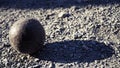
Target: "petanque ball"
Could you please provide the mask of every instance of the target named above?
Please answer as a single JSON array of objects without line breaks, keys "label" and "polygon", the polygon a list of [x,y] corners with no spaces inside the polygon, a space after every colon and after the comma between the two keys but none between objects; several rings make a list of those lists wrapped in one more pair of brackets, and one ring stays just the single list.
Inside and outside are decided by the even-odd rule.
[{"label": "petanque ball", "polygon": [[11,27],[9,31],[9,40],[12,47],[16,50],[21,53],[32,54],[38,51],[39,50],[41,50],[43,48],[45,40],[45,31],[43,27],[38,20],[34,19],[30,18],[32,19],[21,19],[15,22],[14,23]]}]

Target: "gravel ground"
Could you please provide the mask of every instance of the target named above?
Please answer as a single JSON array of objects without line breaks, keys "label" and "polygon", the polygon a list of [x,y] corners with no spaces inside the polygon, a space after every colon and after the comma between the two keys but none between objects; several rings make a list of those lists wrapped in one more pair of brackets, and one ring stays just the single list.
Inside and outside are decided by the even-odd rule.
[{"label": "gravel ground", "polygon": [[[120,34],[120,1],[118,0],[88,0],[83,1],[79,0],[68,1],[66,0],[55,0],[57,1],[51,0],[45,0],[47,1],[41,0],[42,1],[34,0],[0,0],[0,56],[0,68],[119,68],[120,66]],[[17,52],[12,48],[10,46],[8,38],[8,33],[9,29],[14,22],[20,19],[21,18],[35,18],[39,20],[45,29],[46,33],[46,37],[45,48],[41,51],[32,56],[24,54],[19,53]]]}]

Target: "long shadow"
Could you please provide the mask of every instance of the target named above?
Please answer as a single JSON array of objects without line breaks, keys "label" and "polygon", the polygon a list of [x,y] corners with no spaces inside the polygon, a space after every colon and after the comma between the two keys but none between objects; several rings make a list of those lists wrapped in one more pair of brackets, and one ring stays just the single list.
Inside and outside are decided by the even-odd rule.
[{"label": "long shadow", "polygon": [[120,4],[120,0],[90,0],[86,1],[82,0],[84,1],[78,3],[76,0],[67,0],[64,2],[60,2],[65,0],[0,0],[0,8],[5,7],[3,8],[7,8],[22,9],[40,9],[38,8],[50,9],[59,8],[60,7],[65,8],[73,6],[79,6],[83,7],[81,6],[93,5],[97,6],[101,5],[116,4]]},{"label": "long shadow", "polygon": [[45,45],[47,46],[43,49],[44,50],[34,55],[34,57],[36,57],[40,59],[41,60],[45,60],[55,62],[64,63],[79,62],[77,63],[86,62],[94,62],[96,60],[102,60],[110,57],[114,54],[114,50],[111,46],[110,48],[110,45],[105,45],[104,43],[96,42],[98,41],[86,40],[87,41],[83,40],[72,40],[68,41],[59,42],[49,43]]}]

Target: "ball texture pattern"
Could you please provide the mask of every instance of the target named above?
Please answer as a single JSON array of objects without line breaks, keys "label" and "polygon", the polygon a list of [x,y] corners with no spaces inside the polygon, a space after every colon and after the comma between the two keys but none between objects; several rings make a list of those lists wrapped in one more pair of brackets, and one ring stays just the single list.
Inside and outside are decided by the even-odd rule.
[{"label": "ball texture pattern", "polygon": [[43,48],[45,40],[45,31],[43,27],[38,20],[34,19],[21,19],[17,21],[12,25],[12,27],[10,29],[9,34],[9,38],[11,46],[16,50],[22,53],[32,54],[39,50]]}]

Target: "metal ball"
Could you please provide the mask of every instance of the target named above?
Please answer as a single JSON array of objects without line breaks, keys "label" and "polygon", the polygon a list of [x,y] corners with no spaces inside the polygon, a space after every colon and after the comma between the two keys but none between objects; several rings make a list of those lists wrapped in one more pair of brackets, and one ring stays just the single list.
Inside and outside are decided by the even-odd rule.
[{"label": "metal ball", "polygon": [[32,54],[43,48],[45,40],[45,31],[43,27],[38,20],[34,19],[21,19],[17,21],[12,25],[11,29],[10,27],[9,36],[9,40],[12,47],[19,52],[28,54]]}]

